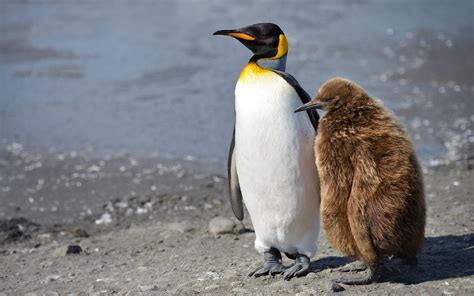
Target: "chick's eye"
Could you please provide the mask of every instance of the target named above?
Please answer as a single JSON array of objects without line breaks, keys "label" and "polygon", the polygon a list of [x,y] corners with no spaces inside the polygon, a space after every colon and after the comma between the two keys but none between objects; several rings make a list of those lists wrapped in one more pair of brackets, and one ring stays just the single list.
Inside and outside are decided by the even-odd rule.
[{"label": "chick's eye", "polygon": [[331,100],[334,98],[332,97],[328,97],[324,98],[324,102],[325,100],[326,102]]}]

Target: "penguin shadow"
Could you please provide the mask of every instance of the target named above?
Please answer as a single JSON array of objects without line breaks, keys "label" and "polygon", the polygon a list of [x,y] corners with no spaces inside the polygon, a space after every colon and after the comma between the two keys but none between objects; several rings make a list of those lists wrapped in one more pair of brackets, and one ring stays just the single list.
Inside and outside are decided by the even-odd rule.
[{"label": "penguin shadow", "polygon": [[[378,282],[389,282],[407,284],[417,284],[431,281],[444,280],[474,275],[474,233],[462,235],[451,235],[426,238],[425,245],[421,255],[418,258],[418,264],[415,266],[410,266],[406,264],[401,264],[395,259],[388,259],[383,264],[391,270],[385,270]],[[336,268],[344,265],[350,261],[349,258],[329,256],[310,263],[311,272],[318,272],[328,268]]]},{"label": "penguin shadow", "polygon": [[413,267],[403,265],[399,272],[395,272],[381,279],[390,282],[395,282],[407,284],[415,284],[432,281],[456,278],[474,275],[474,233],[462,235],[451,235],[435,237],[426,237],[425,246],[421,254],[418,258],[418,264]]}]

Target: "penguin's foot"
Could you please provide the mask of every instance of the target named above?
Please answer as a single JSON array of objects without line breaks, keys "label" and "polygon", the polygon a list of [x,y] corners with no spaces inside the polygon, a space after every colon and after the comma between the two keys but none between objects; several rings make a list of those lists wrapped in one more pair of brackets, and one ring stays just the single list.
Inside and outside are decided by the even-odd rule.
[{"label": "penguin's foot", "polygon": [[357,272],[366,270],[367,268],[366,264],[363,262],[358,260],[349,263],[343,266],[338,268],[332,269],[332,271],[343,272]]},{"label": "penguin's foot", "polygon": [[282,263],[282,259],[281,254],[279,250],[275,248],[270,248],[268,251],[264,252],[264,263],[255,270],[251,272],[248,276],[261,277],[259,276],[282,274],[286,270]]},{"label": "penguin's foot", "polygon": [[383,269],[390,272],[391,273],[403,273],[403,270],[407,268],[407,267],[414,268],[416,267],[417,261],[416,257],[408,259],[407,258],[397,257],[393,257],[388,260],[386,260],[383,264]]},{"label": "penguin's foot", "polygon": [[293,265],[287,269],[284,273],[284,280],[288,281],[292,278],[296,276],[297,277],[305,276],[309,273],[310,261],[309,257],[305,255],[296,253],[298,254],[295,255],[296,259]]},{"label": "penguin's foot", "polygon": [[376,267],[373,271],[371,268],[367,268],[367,269],[364,273],[366,274],[362,277],[344,278],[343,278],[332,281],[337,284],[356,285],[366,285],[378,280],[380,277],[380,268]]}]

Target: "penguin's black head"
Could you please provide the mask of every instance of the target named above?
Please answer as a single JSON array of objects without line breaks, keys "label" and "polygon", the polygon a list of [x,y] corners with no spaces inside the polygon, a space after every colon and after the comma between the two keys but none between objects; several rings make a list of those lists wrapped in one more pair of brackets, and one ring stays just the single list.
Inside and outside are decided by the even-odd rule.
[{"label": "penguin's black head", "polygon": [[256,59],[278,59],[288,53],[288,44],[285,36],[282,30],[276,24],[270,23],[260,23],[234,30],[220,30],[213,33],[213,35],[222,35],[234,37],[238,40],[253,52]]}]

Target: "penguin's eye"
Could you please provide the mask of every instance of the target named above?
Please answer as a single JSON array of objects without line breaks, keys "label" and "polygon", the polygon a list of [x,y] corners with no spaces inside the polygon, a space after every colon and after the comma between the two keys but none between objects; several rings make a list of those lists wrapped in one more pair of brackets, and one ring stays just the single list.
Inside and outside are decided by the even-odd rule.
[{"label": "penguin's eye", "polygon": [[323,101],[328,102],[334,99],[332,98],[334,97],[327,97],[323,99]]}]

